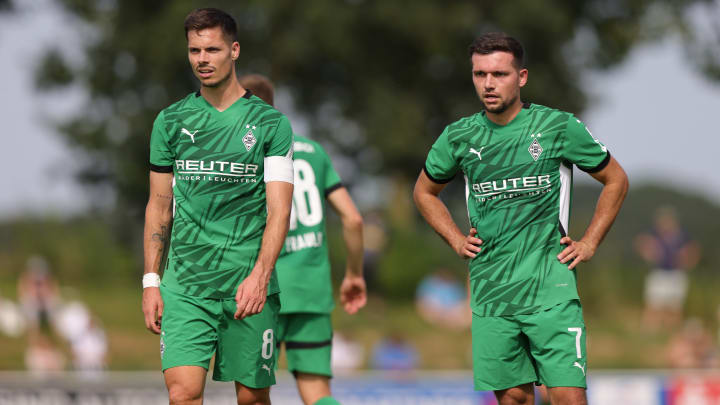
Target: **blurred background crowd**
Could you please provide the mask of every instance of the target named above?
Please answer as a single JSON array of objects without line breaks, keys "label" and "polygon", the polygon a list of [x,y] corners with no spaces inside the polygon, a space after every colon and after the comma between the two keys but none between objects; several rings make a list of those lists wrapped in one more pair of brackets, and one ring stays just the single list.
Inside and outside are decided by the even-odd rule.
[{"label": "blurred background crowd", "polygon": [[[470,369],[471,362],[466,265],[422,221],[411,202],[411,189],[430,145],[446,124],[481,108],[471,84],[466,49],[475,34],[499,28],[519,38],[528,50],[530,77],[523,99],[573,112],[582,118],[627,169],[632,187],[624,208],[593,261],[579,266],[578,277],[588,330],[590,368],[720,368],[720,191],[720,182],[712,171],[716,161],[712,115],[720,105],[720,2],[654,0],[553,2],[553,8],[534,1],[480,2],[329,0],[306,2],[267,1],[213,2],[238,18],[241,49],[239,72],[269,75],[277,84],[276,106],[290,117],[295,131],[323,143],[365,216],[365,272],[370,294],[369,305],[354,318],[336,310],[333,362],[336,370],[376,369],[406,372],[418,369]],[[6,187],[0,205],[0,371],[25,369],[38,373],[73,369],[92,375],[102,370],[156,370],[159,366],[159,341],[145,330],[140,308],[142,263],[142,219],[147,196],[148,142],[153,119],[162,108],[197,88],[187,63],[182,21],[187,13],[204,2],[177,1],[45,0],[37,2],[0,0],[0,47],[23,72],[3,71],[9,80],[22,77],[1,102],[12,129],[3,134]],[[589,222],[599,189],[577,171],[570,234],[578,235]],[[341,275],[344,256],[337,218],[332,217],[327,230],[336,283]],[[454,216],[460,224],[466,217],[461,180],[457,179],[443,193]],[[651,53],[655,45],[676,50],[683,71],[652,74],[664,64]],[[627,63],[649,67],[647,87],[612,86],[629,74]],[[682,78],[694,77],[705,89],[691,92]],[[617,104],[604,105],[600,92]],[[13,113],[15,105],[26,105],[22,112]],[[652,97],[656,87],[664,97]]]}]

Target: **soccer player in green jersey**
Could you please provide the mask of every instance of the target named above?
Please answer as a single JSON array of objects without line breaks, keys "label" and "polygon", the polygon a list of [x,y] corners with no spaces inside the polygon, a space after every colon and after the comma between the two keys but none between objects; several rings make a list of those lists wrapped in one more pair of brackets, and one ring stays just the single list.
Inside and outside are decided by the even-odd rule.
[{"label": "soccer player in green jersey", "polygon": [[[146,210],[144,239],[145,261],[143,283],[143,309],[147,329],[161,335],[160,348],[162,366],[171,404],[201,404],[210,359],[215,356],[213,379],[235,382],[238,404],[270,404],[269,387],[275,383],[276,337],[279,308],[278,284],[274,266],[283,245],[289,224],[293,188],[292,131],[287,118],[240,85],[235,74],[235,61],[239,55],[236,24],[232,17],[218,9],[199,9],[190,13],[185,21],[189,61],[201,89],[161,111],[154,123],[150,141],[150,195]],[[164,267],[162,283],[157,273]]]},{"label": "soccer player in green jersey", "polygon": [[[414,189],[414,199],[422,215],[435,230],[461,257],[469,259],[471,293],[474,379],[476,390],[494,390],[500,405],[534,403],[533,383],[546,384],[552,404],[586,404],[586,376],[585,327],[576,287],[576,265],[591,259],[618,213],[628,188],[627,175],[604,145],[589,132],[583,123],[569,113],[521,101],[520,90],[528,81],[528,71],[524,66],[522,45],[516,40],[501,33],[488,33],[476,39],[470,47],[473,84],[484,106],[483,111],[449,124],[432,147]],[[573,164],[603,184],[594,215],[582,238],[574,239],[567,235]],[[461,232],[438,195],[458,171],[464,175],[470,228],[466,235]]]},{"label": "soccer player in green jersey", "polygon": [[[341,218],[347,257],[345,276],[340,287],[340,300],[346,312],[353,314],[366,304],[366,287],[362,272],[363,241],[362,236],[362,218],[332,165],[329,156],[318,143],[295,134],[294,155],[294,192],[290,228],[282,251],[276,265],[281,290],[280,297],[281,307],[277,341],[285,344],[289,369],[295,376],[300,395],[305,405],[330,405],[339,404],[331,395],[329,379],[332,375],[330,365],[332,332],[330,313],[334,306],[330,276],[330,266],[325,231],[325,198]],[[274,93],[272,82],[260,75],[248,75],[240,78],[240,83],[267,102],[273,105]]]}]

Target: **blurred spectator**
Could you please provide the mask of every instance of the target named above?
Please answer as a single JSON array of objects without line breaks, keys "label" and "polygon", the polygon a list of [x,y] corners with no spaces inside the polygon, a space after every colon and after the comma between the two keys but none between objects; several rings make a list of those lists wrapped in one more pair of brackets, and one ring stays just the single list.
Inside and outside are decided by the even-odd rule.
[{"label": "blurred spectator", "polygon": [[55,326],[58,333],[70,343],[73,367],[76,370],[87,373],[103,370],[105,368],[107,351],[107,340],[98,320],[93,318],[86,306],[78,301],[74,301],[62,306],[57,312]]},{"label": "blurred spectator", "polygon": [[369,292],[378,291],[378,268],[383,251],[386,245],[386,232],[383,220],[380,214],[376,212],[372,212],[364,216],[363,239],[364,252],[363,257],[363,272]]},{"label": "blurred spectator", "polygon": [[0,298],[0,332],[11,337],[18,337],[25,331],[26,323],[22,313],[18,305],[11,301],[6,299]]},{"label": "blurred spectator", "polygon": [[712,337],[708,332],[699,318],[691,318],[685,322],[683,328],[672,337],[669,344],[667,355],[670,366],[676,368],[714,368],[720,366],[717,349],[714,344]]},{"label": "blurred spectator", "polygon": [[91,317],[90,313],[85,305],[78,301],[72,301],[72,302],[62,305],[57,309],[53,324],[58,333],[66,340],[70,342],[80,337],[89,327],[91,321]]},{"label": "blurred spectator", "polygon": [[432,324],[455,329],[467,328],[471,322],[471,312],[468,299],[468,288],[460,283],[448,269],[441,268],[423,279],[418,286],[416,293],[416,308],[423,319]]},{"label": "blurred spectator", "polygon": [[18,282],[18,297],[22,311],[26,319],[29,331],[31,335],[43,334],[49,335],[50,331],[50,321],[60,301],[59,290],[56,282],[50,273],[47,263],[42,257],[34,256],[28,260],[26,269],[21,275]]},{"label": "blurred spectator", "polygon": [[347,338],[339,333],[335,332],[332,339],[332,343],[331,362],[333,370],[342,371],[357,370],[362,364],[364,355],[364,351],[362,345]]},{"label": "blurred spectator", "polygon": [[402,334],[396,332],[378,342],[373,349],[371,362],[372,368],[380,370],[407,371],[417,368],[419,356],[415,347],[404,338]]},{"label": "blurred spectator", "polygon": [[25,364],[28,371],[37,374],[44,374],[52,372],[62,371],[65,366],[65,358],[61,352],[56,346],[50,336],[42,333],[38,333],[30,336],[29,345],[25,355]]},{"label": "blurred spectator", "polygon": [[65,358],[53,341],[56,336],[68,342],[72,355],[72,362],[74,370],[93,373],[106,367],[107,340],[104,332],[85,305],[79,301],[63,302],[59,293],[58,284],[49,271],[49,267],[44,259],[36,256],[28,260],[27,268],[18,281],[18,295],[22,312],[27,321],[29,333],[28,338],[28,348],[26,354],[26,365],[29,371],[40,372],[62,370],[65,366]]},{"label": "blurred spectator", "polygon": [[688,285],[687,272],[699,262],[700,250],[696,242],[692,240],[682,228],[679,223],[674,209],[670,207],[662,207],[657,210],[654,220],[654,225],[651,231],[637,236],[635,242],[635,246],[640,256],[653,266],[653,270],[647,276],[645,286],[645,307],[643,319],[647,327],[654,328],[663,325],[673,326],[681,321]]},{"label": "blurred spectator", "polygon": [[86,330],[79,336],[71,342],[71,348],[73,356],[73,368],[78,371],[84,374],[93,376],[105,369],[107,361],[106,357],[108,348],[107,339],[104,331],[100,325],[98,319],[92,318]]}]

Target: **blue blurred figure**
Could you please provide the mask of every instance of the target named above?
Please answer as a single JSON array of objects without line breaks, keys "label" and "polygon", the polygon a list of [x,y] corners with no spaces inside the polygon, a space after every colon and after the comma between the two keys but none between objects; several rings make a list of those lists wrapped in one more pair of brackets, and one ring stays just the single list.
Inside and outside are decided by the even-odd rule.
[{"label": "blue blurred figure", "polygon": [[371,363],[372,368],[380,370],[403,371],[408,371],[416,368],[419,360],[419,356],[416,348],[404,339],[402,335],[398,333],[394,333],[379,342],[373,349]]}]

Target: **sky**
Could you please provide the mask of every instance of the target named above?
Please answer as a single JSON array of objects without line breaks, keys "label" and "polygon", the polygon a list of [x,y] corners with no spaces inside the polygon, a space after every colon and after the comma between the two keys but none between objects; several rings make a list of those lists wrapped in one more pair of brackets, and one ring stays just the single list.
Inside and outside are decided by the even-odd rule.
[{"label": "sky", "polygon": [[[720,110],[720,83],[703,78],[689,63],[678,38],[669,38],[663,42],[637,47],[623,63],[608,71],[586,74],[584,85],[592,97],[589,107],[581,116],[596,137],[603,141],[626,170],[633,185],[649,182],[668,185],[702,195],[720,204],[720,176],[713,175],[720,148],[715,139],[720,132],[716,127],[716,115]],[[0,17],[0,54],[5,55],[5,63],[0,64],[0,76],[5,78],[5,97],[0,98],[0,108],[5,156],[0,162],[0,169],[4,173],[3,192],[0,196],[0,219],[24,215],[66,215],[81,212],[89,205],[80,186],[73,181],[72,173],[78,158],[52,129],[51,120],[73,112],[82,104],[83,92],[76,89],[60,94],[40,94],[33,86],[33,71],[42,52],[49,47],[61,45],[72,52],[81,48],[72,46],[81,40],[77,32],[60,28],[73,24],[48,0],[18,1],[21,6],[19,15]],[[82,55],[78,52],[73,58],[76,63],[82,63]],[[588,181],[589,177],[582,174],[579,181]],[[23,38],[23,41],[12,41],[7,38]]]}]

